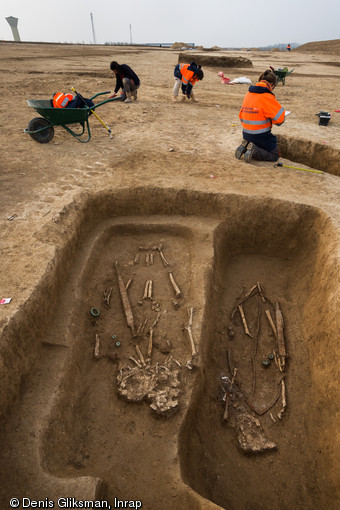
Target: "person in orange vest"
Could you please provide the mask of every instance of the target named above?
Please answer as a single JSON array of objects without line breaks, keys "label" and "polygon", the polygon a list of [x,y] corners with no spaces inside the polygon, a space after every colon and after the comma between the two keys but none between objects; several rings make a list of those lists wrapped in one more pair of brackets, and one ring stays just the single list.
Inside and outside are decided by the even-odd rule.
[{"label": "person in orange vest", "polygon": [[291,46],[292,45],[288,44],[286,49],[287,49],[288,52],[292,51],[291,50]]},{"label": "person in orange vest", "polygon": [[235,158],[240,159],[244,154],[244,159],[248,164],[252,159],[262,161],[277,161],[279,158],[279,151],[277,145],[277,138],[271,132],[273,124],[280,126],[285,120],[286,111],[276,99],[273,91],[277,83],[277,76],[270,70],[266,70],[259,78],[259,82],[250,86],[244,98],[242,106],[239,115],[243,130],[243,140],[239,147],[235,150]]},{"label": "person in orange vest", "polygon": [[[78,96],[71,94],[65,94],[61,92],[54,93],[51,101],[53,108],[84,108],[84,103]],[[85,98],[83,99],[89,107],[94,106],[94,104],[92,100]]]},{"label": "person in orange vest", "polygon": [[183,95],[182,100],[184,100],[187,98],[194,102],[198,102],[193,92],[193,87],[198,81],[203,80],[204,74],[200,66],[193,62],[189,64],[179,64],[175,66],[174,72],[175,84],[173,90],[173,101],[177,101],[180,87],[182,84],[182,91]]}]

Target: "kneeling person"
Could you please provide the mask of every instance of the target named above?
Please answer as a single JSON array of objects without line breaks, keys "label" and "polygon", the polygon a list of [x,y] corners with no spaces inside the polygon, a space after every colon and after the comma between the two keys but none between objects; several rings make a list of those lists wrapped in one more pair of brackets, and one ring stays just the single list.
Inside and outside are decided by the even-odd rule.
[{"label": "kneeling person", "polygon": [[244,155],[245,161],[249,163],[252,159],[260,161],[277,161],[279,158],[279,151],[277,145],[277,138],[271,133],[272,125],[281,125],[285,119],[285,110],[276,99],[273,91],[277,83],[277,77],[271,70],[267,70],[260,76],[258,84],[250,86],[244,98],[239,116],[243,129],[243,141],[239,147],[235,150],[235,156],[238,160]]},{"label": "kneeling person", "polygon": [[119,64],[115,61],[111,61],[110,68],[116,76],[116,85],[113,93],[108,98],[112,98],[116,97],[119,90],[122,89],[122,98],[125,103],[131,103],[131,96],[133,96],[135,101],[137,98],[137,90],[140,85],[140,80],[136,73],[126,64]]}]

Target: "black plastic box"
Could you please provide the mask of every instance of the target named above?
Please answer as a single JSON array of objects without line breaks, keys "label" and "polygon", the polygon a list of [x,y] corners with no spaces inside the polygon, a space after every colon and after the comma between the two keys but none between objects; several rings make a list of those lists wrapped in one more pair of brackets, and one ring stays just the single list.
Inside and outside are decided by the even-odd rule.
[{"label": "black plastic box", "polygon": [[331,117],[331,114],[328,112],[320,111],[319,114],[316,115],[319,116],[319,125],[326,126],[327,126]]}]

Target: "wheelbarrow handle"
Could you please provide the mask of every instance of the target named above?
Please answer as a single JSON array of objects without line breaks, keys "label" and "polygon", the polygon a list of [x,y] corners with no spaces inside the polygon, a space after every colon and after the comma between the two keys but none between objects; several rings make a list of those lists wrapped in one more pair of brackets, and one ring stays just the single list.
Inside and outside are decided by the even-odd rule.
[{"label": "wheelbarrow handle", "polygon": [[[90,110],[93,114],[105,128],[108,132],[111,136],[112,134],[112,132],[108,125],[104,123],[94,110],[94,107],[89,107]],[[85,100],[82,96],[82,95],[77,92],[74,87],[71,87],[72,91],[83,101],[84,105],[88,107],[88,106]]]},{"label": "wheelbarrow handle", "polygon": [[92,100],[97,97],[101,95],[108,94],[111,92],[109,91],[104,91],[106,92],[101,92],[96,94],[90,98]]},{"label": "wheelbarrow handle", "polygon": [[[117,97],[106,99],[95,105],[94,108],[98,108],[97,107],[109,102],[116,101],[121,101],[121,97],[117,96],[119,97]],[[92,100],[98,96],[111,93],[109,92],[111,91],[105,91],[107,92],[103,92],[95,94],[95,95],[90,98]]]}]

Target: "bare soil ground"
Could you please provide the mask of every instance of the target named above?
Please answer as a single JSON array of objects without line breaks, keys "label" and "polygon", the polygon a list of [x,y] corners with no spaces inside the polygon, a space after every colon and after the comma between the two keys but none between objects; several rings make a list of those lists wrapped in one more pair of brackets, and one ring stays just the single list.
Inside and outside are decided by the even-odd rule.
[{"label": "bare soil ground", "polygon": [[[340,114],[333,111],[339,109],[340,57],[336,55],[298,52],[220,52],[216,55],[251,59],[253,68],[204,68],[205,78],[195,87],[199,103],[172,103],[173,70],[179,51],[151,48],[0,43],[0,65],[2,77],[0,182],[1,298],[12,297],[11,304],[0,305],[1,439],[0,508],[8,508],[11,497],[57,504],[58,498],[108,501],[114,509],[118,499],[132,509],[141,500],[145,509],[290,509],[339,508],[340,437],[339,432],[339,373],[340,219]],[[48,99],[58,90],[68,92],[74,86],[85,98],[115,87],[108,67],[111,60],[129,64],[142,79],[137,103],[110,102],[96,111],[115,133],[111,139],[96,118],[90,117],[92,139],[83,145],[59,126],[50,144],[37,144],[23,131],[36,113],[27,107],[26,99]],[[292,112],[283,125],[273,131],[278,134],[283,164],[306,169],[277,168],[271,163],[246,163],[233,157],[241,136],[238,114],[247,85],[222,85],[218,71],[233,79],[245,75],[254,82],[267,66],[295,68],[293,73],[274,91],[279,102]],[[279,354],[277,303],[284,317],[285,368],[275,358],[266,369],[262,362]],[[317,125],[319,110],[333,113],[328,126]]]},{"label": "bare soil ground", "polygon": [[321,41],[317,41],[306,43],[297,47],[294,51],[302,52],[321,53],[331,55],[335,55],[340,56],[340,39],[334,39],[336,40]]}]

